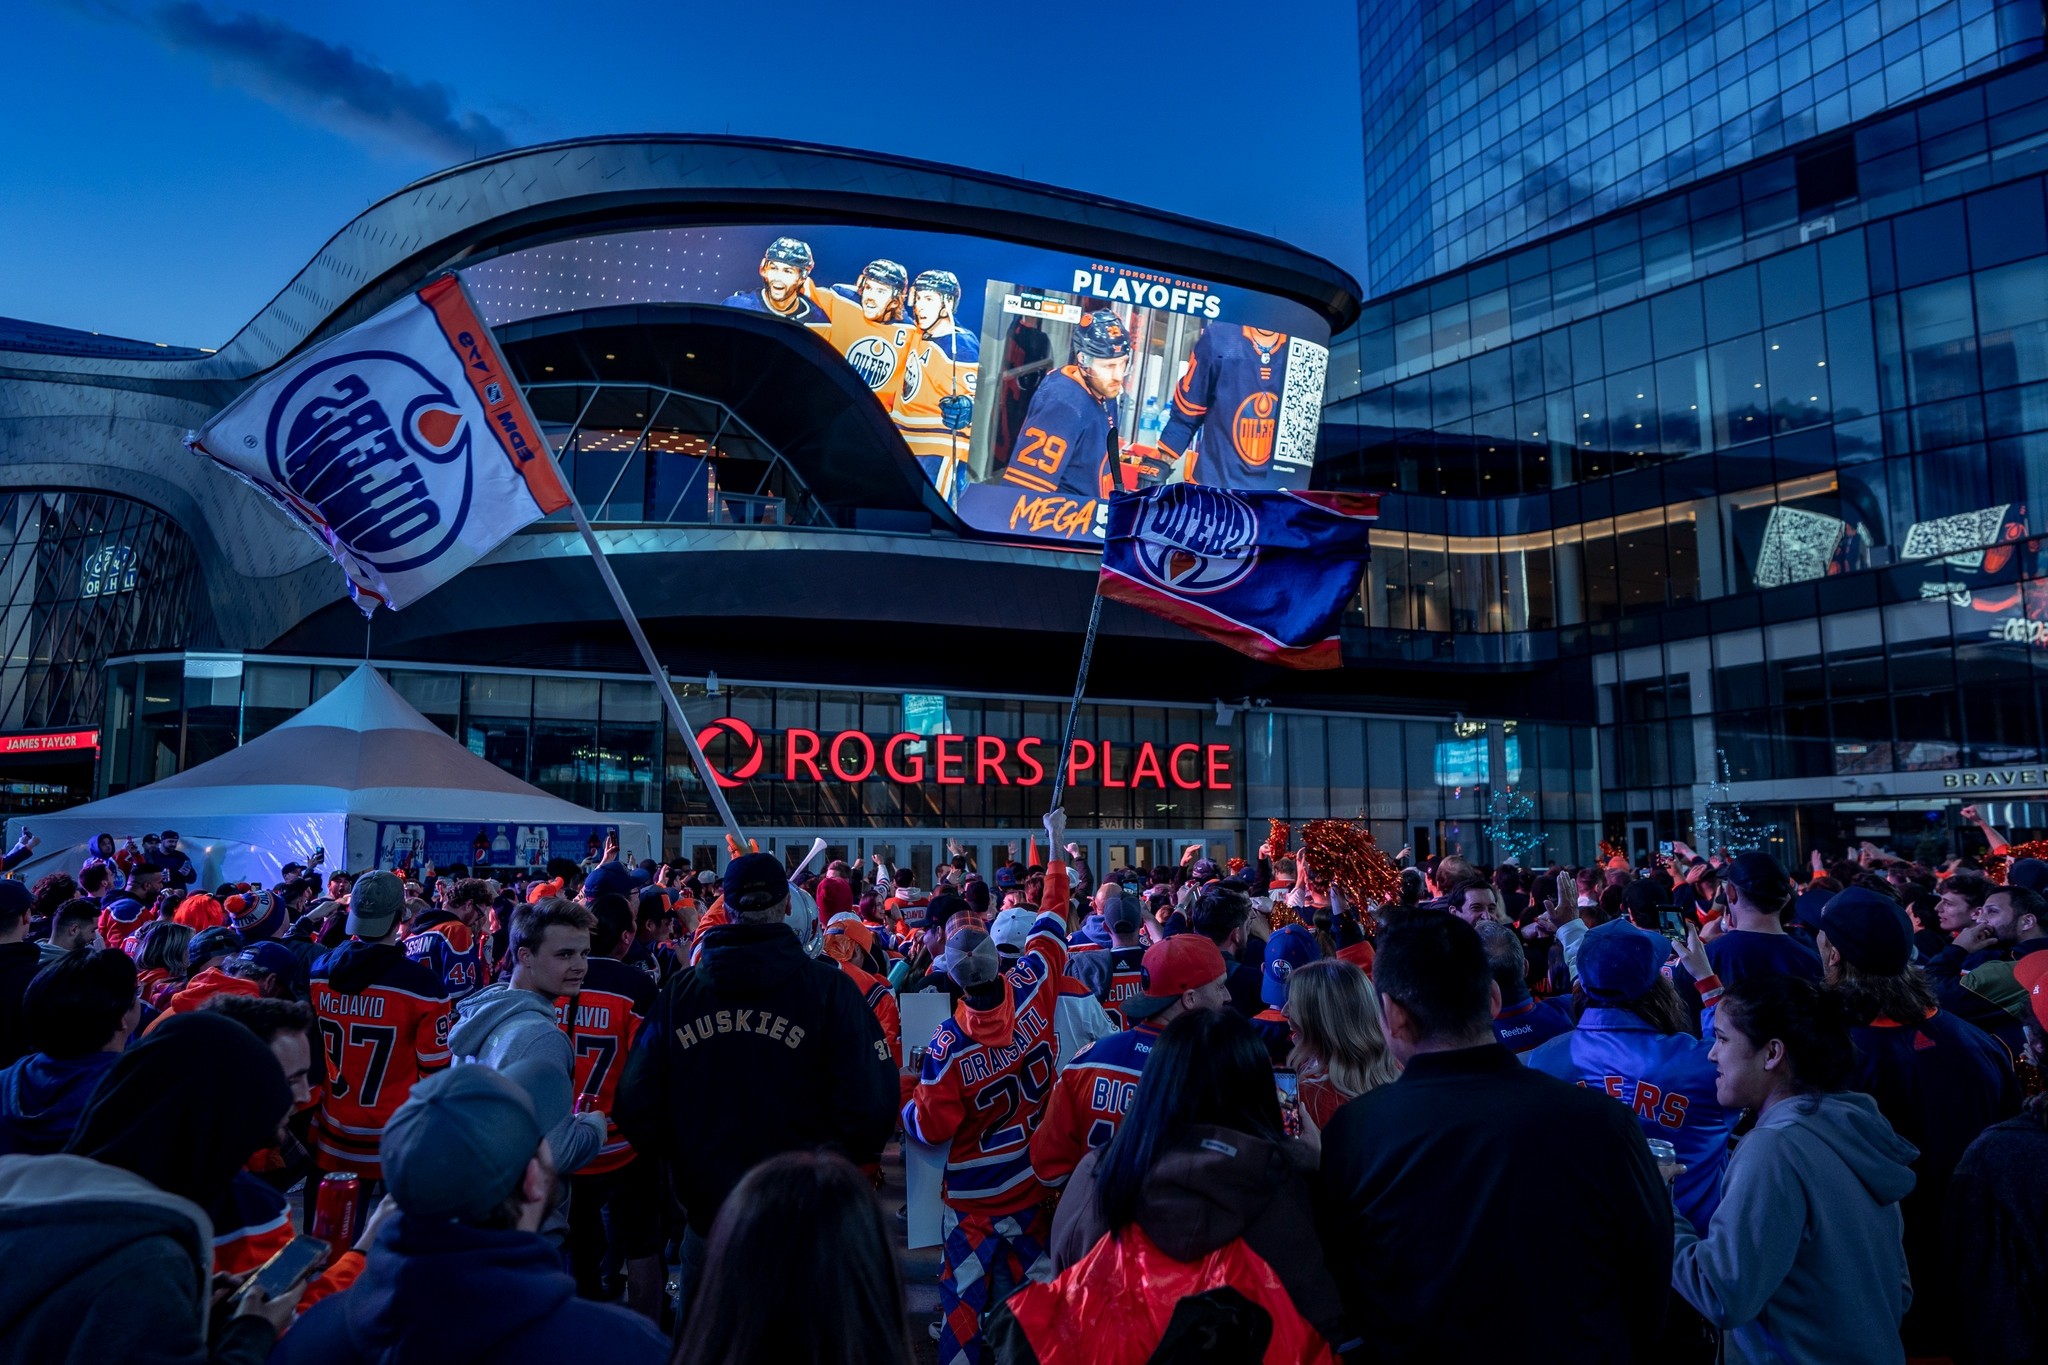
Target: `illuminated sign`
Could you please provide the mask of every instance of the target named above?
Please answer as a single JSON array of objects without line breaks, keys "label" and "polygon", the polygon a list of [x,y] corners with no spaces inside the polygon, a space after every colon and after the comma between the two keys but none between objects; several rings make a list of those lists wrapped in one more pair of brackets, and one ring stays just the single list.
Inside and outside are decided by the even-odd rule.
[{"label": "illuminated sign", "polygon": [[[929,737],[906,731],[882,739],[854,729],[828,735],[808,728],[791,728],[776,736],[759,734],[746,720],[725,716],[706,725],[696,734],[721,788],[734,788],[764,774],[790,782],[862,782],[877,778],[906,785],[1039,786],[1050,783],[1057,744],[1034,735],[1013,739],[989,735],[938,734]],[[1077,739],[1068,760],[1068,786],[1227,791],[1233,788],[1234,747],[1223,743],[1135,744]]]},{"label": "illuminated sign", "polygon": [[64,732],[24,733],[0,735],[0,755],[15,755],[99,748],[99,733],[96,729]]},{"label": "illuminated sign", "polygon": [[1110,494],[1181,480],[1213,487],[1306,488],[1312,471],[1329,355],[1327,323],[1311,309],[1290,300],[1146,267],[965,234],[813,223],[648,229],[536,246],[467,265],[460,272],[486,321],[494,325],[567,311],[631,303],[709,303],[785,320],[828,345],[866,386],[938,492],[968,524],[992,532],[1100,548]]},{"label": "illuminated sign", "polygon": [[1947,790],[1967,789],[1972,790],[2003,788],[2036,787],[2048,784],[2048,769],[2036,767],[1950,772],[1942,774],[1942,787]]},{"label": "illuminated sign", "polygon": [[88,598],[130,591],[136,587],[137,565],[134,551],[129,545],[116,544],[103,547],[86,558],[81,571],[80,596]]}]

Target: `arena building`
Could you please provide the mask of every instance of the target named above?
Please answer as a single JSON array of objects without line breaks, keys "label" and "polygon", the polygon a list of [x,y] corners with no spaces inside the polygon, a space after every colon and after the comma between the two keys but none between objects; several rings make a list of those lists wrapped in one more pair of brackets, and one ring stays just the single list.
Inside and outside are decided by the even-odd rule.
[{"label": "arena building", "polygon": [[[262,733],[328,691],[367,655],[413,705],[478,754],[550,791],[603,811],[661,814],[669,851],[708,865],[723,853],[717,820],[575,532],[561,518],[533,526],[423,602],[365,624],[324,552],[253,491],[182,448],[181,438],[272,367],[453,269],[505,347],[748,833],[770,848],[805,849],[818,834],[850,858],[882,851],[927,876],[951,837],[984,862],[1037,828],[1093,590],[1105,495],[1197,468],[1205,482],[1285,488],[1314,480],[1329,337],[1358,317],[1358,286],[1331,264],[1265,238],[1132,206],[954,168],[807,145],[681,135],[590,139],[511,152],[430,176],[366,210],[219,351],[182,349],[0,322],[0,466],[8,475],[0,579],[0,802],[21,815],[165,778]],[[1188,842],[1243,856],[1265,838],[1267,818],[1366,817],[1387,847],[1480,849],[1494,783],[1530,794],[1514,825],[1566,858],[1589,855],[1599,833],[1593,734],[1533,671],[1379,665],[1361,604],[1345,643],[1358,667],[1316,674],[1276,671],[1114,603],[1106,604],[1066,807],[1100,867],[1174,859]],[[393,834],[442,862],[473,861],[494,832],[426,824]],[[493,865],[533,860],[534,848],[494,848]],[[1107,412],[1115,442],[1074,424]]]}]

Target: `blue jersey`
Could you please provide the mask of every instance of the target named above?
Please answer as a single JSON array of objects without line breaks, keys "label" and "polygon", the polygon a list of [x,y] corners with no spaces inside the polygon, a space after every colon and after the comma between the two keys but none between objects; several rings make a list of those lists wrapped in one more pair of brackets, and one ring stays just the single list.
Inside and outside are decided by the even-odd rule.
[{"label": "blue jersey", "polygon": [[1116,436],[1112,401],[1093,396],[1075,366],[1070,365],[1047,377],[1034,391],[1015,445],[1002,472],[1003,481],[1043,495],[1062,491],[1080,500],[1107,500],[1116,485]]},{"label": "blue jersey", "polygon": [[830,325],[825,313],[800,295],[794,297],[795,307],[786,313],[769,305],[763,290],[757,289],[732,295],[725,300],[723,306],[763,313],[799,324],[821,328]]},{"label": "blue jersey", "polygon": [[478,935],[453,916],[443,912],[435,912],[415,926],[415,931],[401,940],[406,956],[433,971],[452,1002],[463,999],[483,986],[483,949]]},{"label": "blue jersey", "polygon": [[1193,447],[1196,455],[1187,472],[1188,482],[1235,487],[1265,479],[1271,472],[1285,384],[1289,337],[1282,333],[1220,323],[1205,327],[1173,392],[1170,417],[1157,442],[1163,451],[1178,458]]},{"label": "blue jersey", "polygon": [[1673,1196],[1677,1208],[1697,1228],[1706,1227],[1719,1200],[1730,1135],[1741,1111],[1722,1108],[1716,1098],[1716,1065],[1708,1059],[1711,1042],[1685,1034],[1660,1034],[1627,1009],[1589,1007],[1574,1030],[1553,1039],[1524,1056],[1530,1067],[1586,1088],[1601,1090],[1629,1107],[1645,1136],[1670,1142],[1687,1169],[1674,1183]]}]

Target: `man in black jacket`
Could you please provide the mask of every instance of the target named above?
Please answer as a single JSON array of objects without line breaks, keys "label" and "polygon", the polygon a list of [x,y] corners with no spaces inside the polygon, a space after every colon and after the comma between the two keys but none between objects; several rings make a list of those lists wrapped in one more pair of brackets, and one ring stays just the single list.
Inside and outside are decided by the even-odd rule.
[{"label": "man in black jacket", "polygon": [[1385,1362],[1503,1359],[1578,1363],[1649,1361],[1656,1357],[1669,1289],[1672,1227],[1671,1200],[1630,1110],[1608,1097],[1530,1070],[1496,1040],[1491,1022],[1500,997],[1477,932],[1453,915],[1419,915],[1388,930],[1378,942],[1374,970],[1392,1050],[1406,1067],[1402,1077],[1343,1106],[1322,1135],[1322,1240],[1350,1315]]},{"label": "man in black jacket", "polygon": [[16,880],[0,879],[0,1068],[11,1064],[32,1051],[22,1024],[22,1003],[27,987],[42,966],[41,950],[29,938],[33,895],[27,886]]},{"label": "man in black jacket", "polygon": [[707,931],[697,964],[681,969],[663,990],[632,1049],[613,1117],[636,1151],[665,1163],[689,1218],[682,1251],[682,1311],[701,1273],[708,1235],[725,1198],[754,1165],[785,1151],[834,1147],[857,1164],[874,1165],[894,1129],[899,1093],[896,1068],[879,1025],[856,986],[833,962],[808,959],[789,925],[790,889],[781,861],[769,854],[746,854],[727,867],[721,891],[732,922]]}]

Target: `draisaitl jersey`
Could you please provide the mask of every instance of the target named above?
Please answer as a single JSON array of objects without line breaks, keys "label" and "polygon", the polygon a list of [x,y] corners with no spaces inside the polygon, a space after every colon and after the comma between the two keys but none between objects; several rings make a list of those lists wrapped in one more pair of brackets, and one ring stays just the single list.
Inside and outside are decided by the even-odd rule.
[{"label": "draisaitl jersey", "polygon": [[963,1000],[933,1034],[918,1083],[902,1113],[906,1130],[921,1142],[951,1144],[944,1179],[944,1199],[955,1211],[997,1216],[1028,1210],[1044,1198],[1030,1160],[1030,1139],[1058,1071],[1058,1046],[1053,1017],[1067,957],[1066,924],[1058,914],[1041,914],[1016,964],[1004,974],[1004,1001],[998,1009],[975,1012]]},{"label": "draisaitl jersey", "polygon": [[311,975],[311,1002],[319,1025],[328,1079],[310,1131],[314,1158],[323,1171],[354,1171],[373,1178],[382,1177],[377,1155],[385,1125],[422,1077],[449,1065],[448,1034],[453,1015],[445,990],[431,968],[409,959],[398,945],[350,941],[314,963]]},{"label": "draisaitl jersey", "polygon": [[1128,1030],[1099,1040],[1081,1052],[1059,1075],[1040,1123],[1030,1140],[1030,1161],[1040,1182],[1056,1188],[1064,1185],[1087,1151],[1106,1146],[1126,1114],[1146,1061],[1163,1030],[1146,1020]]},{"label": "draisaitl jersey", "polygon": [[1116,438],[1112,400],[1098,399],[1087,387],[1077,366],[1069,365],[1046,377],[1033,393],[1010,457],[1002,472],[1002,481],[1043,495],[1062,491],[1079,500],[1107,500],[1116,486]]},{"label": "draisaitl jersey", "polygon": [[1181,378],[1174,387],[1170,417],[1158,440],[1161,449],[1176,458],[1187,453],[1192,442],[1196,453],[1185,475],[1190,483],[1233,486],[1270,475],[1285,382],[1288,334],[1235,325],[1209,324],[1197,340]]},{"label": "draisaitl jersey", "polygon": [[814,307],[827,321],[822,329],[813,324],[842,355],[851,369],[866,383],[885,410],[893,410],[900,396],[905,369],[917,327],[907,317],[884,323],[869,319],[860,307],[857,287],[842,284],[809,296]]},{"label": "draisaitl jersey", "polygon": [[976,393],[979,358],[979,335],[958,328],[942,336],[930,336],[914,329],[905,358],[899,394],[892,412],[900,433],[942,495],[954,496],[958,466],[966,460],[971,434],[969,428],[949,429],[944,425],[941,401],[957,396],[972,400]]},{"label": "draisaitl jersey", "polygon": [[431,912],[415,924],[415,931],[402,939],[401,944],[408,958],[425,965],[435,972],[451,1002],[462,1000],[485,985],[484,952],[478,935],[458,918],[445,912]]},{"label": "draisaitl jersey", "polygon": [[[646,973],[613,958],[590,956],[581,994],[557,1001],[558,1014],[566,1021],[574,1050],[574,1084],[576,1095],[587,1097],[596,1108],[609,1116],[615,1109],[618,1083],[639,1027],[652,1009],[657,993],[653,979]],[[580,1169],[579,1174],[600,1174],[622,1168],[634,1158],[634,1151],[615,1124],[610,1124],[601,1151]]]}]

